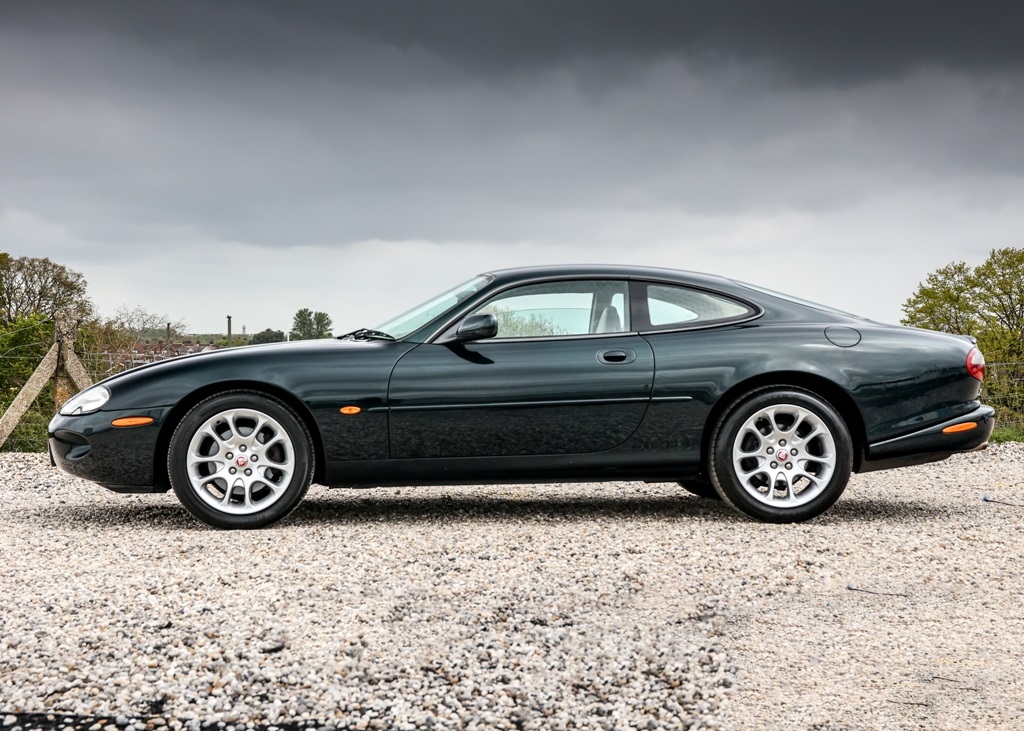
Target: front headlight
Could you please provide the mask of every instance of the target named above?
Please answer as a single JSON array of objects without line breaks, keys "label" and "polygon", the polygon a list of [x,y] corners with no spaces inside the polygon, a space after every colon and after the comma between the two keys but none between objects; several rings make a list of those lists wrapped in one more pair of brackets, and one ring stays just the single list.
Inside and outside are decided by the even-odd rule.
[{"label": "front headlight", "polygon": [[100,386],[97,386],[88,388],[67,401],[61,409],[59,413],[63,415],[79,415],[92,413],[99,410],[110,398],[110,392],[106,387]]}]

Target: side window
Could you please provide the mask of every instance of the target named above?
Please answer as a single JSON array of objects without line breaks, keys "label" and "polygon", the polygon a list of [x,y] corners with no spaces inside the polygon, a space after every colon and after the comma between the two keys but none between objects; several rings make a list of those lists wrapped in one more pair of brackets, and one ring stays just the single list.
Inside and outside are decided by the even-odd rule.
[{"label": "side window", "polygon": [[746,305],[734,300],[707,292],[675,286],[650,284],[646,288],[646,295],[650,324],[656,328],[677,326],[700,325],[737,319],[753,314],[753,310]]},{"label": "side window", "polygon": [[499,294],[476,309],[474,313],[490,313],[496,316],[499,324],[497,338],[551,337],[624,332],[629,331],[628,281],[564,281],[521,286]]}]

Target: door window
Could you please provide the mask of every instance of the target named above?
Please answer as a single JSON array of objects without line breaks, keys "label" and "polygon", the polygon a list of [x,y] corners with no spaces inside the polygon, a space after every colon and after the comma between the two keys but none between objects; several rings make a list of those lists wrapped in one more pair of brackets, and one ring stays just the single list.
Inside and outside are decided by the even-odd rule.
[{"label": "door window", "polygon": [[475,313],[494,314],[498,320],[497,339],[573,336],[593,334],[606,334],[629,331],[628,281],[562,281],[522,286],[503,292],[476,309]]}]

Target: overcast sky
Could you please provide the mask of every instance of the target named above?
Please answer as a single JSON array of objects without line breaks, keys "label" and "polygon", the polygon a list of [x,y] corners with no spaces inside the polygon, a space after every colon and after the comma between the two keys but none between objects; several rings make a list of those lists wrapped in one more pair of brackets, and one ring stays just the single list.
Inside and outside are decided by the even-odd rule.
[{"label": "overcast sky", "polygon": [[926,273],[957,259],[976,265],[995,247],[1024,245],[1024,4],[1012,2],[768,2],[764,0],[699,2],[188,2],[3,3],[0,7],[0,249],[14,255],[45,256],[84,273],[100,314],[128,304],[185,321],[192,332],[224,332],[229,314],[236,330],[286,329],[301,306],[328,312],[338,332],[374,324],[478,272],[506,266],[582,262],[652,264],[728,275],[890,322]]}]

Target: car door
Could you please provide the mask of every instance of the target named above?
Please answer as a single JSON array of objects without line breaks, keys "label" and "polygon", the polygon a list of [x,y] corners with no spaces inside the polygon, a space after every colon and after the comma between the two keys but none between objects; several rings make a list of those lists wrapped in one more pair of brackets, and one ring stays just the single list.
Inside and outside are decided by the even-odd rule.
[{"label": "car door", "polygon": [[626,441],[640,425],[649,402],[654,373],[653,351],[646,341],[630,330],[628,281],[569,280],[525,285],[501,292],[473,311],[496,315],[499,325],[495,338],[460,344],[423,343],[401,358],[393,371],[389,389],[389,423],[391,458],[482,457],[579,454],[611,449]]}]

